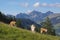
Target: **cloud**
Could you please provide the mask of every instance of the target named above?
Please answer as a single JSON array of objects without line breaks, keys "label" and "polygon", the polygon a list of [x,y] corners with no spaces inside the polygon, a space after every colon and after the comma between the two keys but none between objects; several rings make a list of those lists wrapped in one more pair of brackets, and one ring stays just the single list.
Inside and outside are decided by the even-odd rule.
[{"label": "cloud", "polygon": [[37,7],[41,6],[40,5],[40,4],[41,3],[37,2],[32,6]]},{"label": "cloud", "polygon": [[60,7],[60,3],[56,3],[55,5],[56,7]]},{"label": "cloud", "polygon": [[50,4],[46,3],[42,3],[40,6],[46,7],[44,6],[49,7],[60,7],[60,3],[54,3]]},{"label": "cloud", "polygon": [[27,10],[27,12],[25,13],[29,14],[33,11],[31,10]]},{"label": "cloud", "polygon": [[20,3],[20,6],[24,7],[28,7],[29,5],[29,3]]},{"label": "cloud", "polygon": [[49,4],[50,7],[60,7],[60,3],[56,3],[54,4]]},{"label": "cloud", "polygon": [[[34,8],[43,7],[55,7],[60,8],[60,3],[49,3],[51,4],[45,3],[41,3],[37,2],[32,5]],[[8,5],[16,6],[25,7],[29,7],[31,5],[27,2],[20,2],[22,3],[14,1],[10,1],[9,3],[8,1]]]},{"label": "cloud", "polygon": [[49,3],[51,4],[45,3],[41,3],[37,2],[33,5],[35,8],[40,7],[55,7],[60,8],[60,3],[51,3],[53,4]]},{"label": "cloud", "polygon": [[54,4],[49,4],[48,6],[52,7],[56,5]]},{"label": "cloud", "polygon": [[49,4],[45,3],[40,4],[43,6],[47,6]]},{"label": "cloud", "polygon": [[24,2],[19,3],[21,2],[11,1],[7,3],[9,4],[7,5],[17,5],[23,7],[28,7],[29,5],[30,4],[26,2],[22,3]]}]

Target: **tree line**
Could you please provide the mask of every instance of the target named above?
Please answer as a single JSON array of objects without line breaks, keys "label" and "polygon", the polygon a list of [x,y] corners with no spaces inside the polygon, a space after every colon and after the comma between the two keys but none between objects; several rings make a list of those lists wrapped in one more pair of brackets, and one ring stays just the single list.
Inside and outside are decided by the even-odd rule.
[{"label": "tree line", "polygon": [[11,22],[9,21],[15,20],[12,18],[15,18],[10,16],[12,15],[8,16],[7,16],[1,12],[0,13],[0,21],[8,24]]},{"label": "tree line", "polygon": [[16,16],[10,15],[6,15],[0,11],[0,22],[4,22],[4,23],[8,24],[12,21],[16,21],[16,26],[19,27],[24,28],[19,24],[21,24],[21,20],[16,18],[14,17]]}]

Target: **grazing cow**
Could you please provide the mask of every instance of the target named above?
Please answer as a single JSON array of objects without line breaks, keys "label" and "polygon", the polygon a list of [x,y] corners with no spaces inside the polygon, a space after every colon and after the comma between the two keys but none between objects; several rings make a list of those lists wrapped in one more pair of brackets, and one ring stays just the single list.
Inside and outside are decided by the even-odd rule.
[{"label": "grazing cow", "polygon": [[40,32],[42,33],[45,32],[46,34],[47,30],[46,28],[41,28]]},{"label": "grazing cow", "polygon": [[16,24],[16,22],[15,21],[11,21],[9,25],[11,26],[15,26]]},{"label": "grazing cow", "polygon": [[35,26],[33,24],[31,27],[31,31],[34,32],[35,32]]}]

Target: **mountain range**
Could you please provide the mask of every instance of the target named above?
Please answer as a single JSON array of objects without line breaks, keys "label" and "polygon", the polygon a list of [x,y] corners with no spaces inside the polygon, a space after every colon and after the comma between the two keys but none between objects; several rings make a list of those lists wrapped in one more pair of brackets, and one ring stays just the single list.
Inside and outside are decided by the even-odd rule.
[{"label": "mountain range", "polygon": [[37,11],[33,10],[35,11],[33,11],[29,13],[21,13],[16,15],[16,19],[17,18],[29,19],[37,23],[38,24],[40,24],[40,22],[45,21],[43,20],[47,17],[49,17],[52,23],[52,24],[56,25],[54,24],[60,23],[60,13],[56,13],[49,11],[45,13],[44,13]]},{"label": "mountain range", "polygon": [[29,13],[20,13],[16,15],[16,19],[17,18],[29,19],[37,23],[37,24],[41,24],[39,23],[41,22],[47,17],[49,17],[51,20],[52,24],[54,24],[54,25],[58,23],[60,23],[60,13],[56,13],[49,11],[45,13],[44,13],[37,11],[33,10],[35,11],[33,11]]},{"label": "mountain range", "polygon": [[29,13],[21,13],[16,15],[16,18],[24,18],[29,19],[37,23],[41,21],[46,17],[54,13],[50,11],[49,11],[45,13],[44,13],[37,11],[33,10],[35,11],[33,11]]},{"label": "mountain range", "polygon": [[[35,10],[29,13],[20,13],[16,15],[16,18],[20,18],[20,19],[23,19],[24,22],[23,21],[24,25],[26,25],[30,23],[30,24],[33,24],[36,23],[36,24],[40,24],[42,21],[44,21],[46,17],[49,17],[54,27],[56,29],[56,33],[58,32],[58,34],[60,34],[60,31],[59,30],[60,30],[60,13],[54,13],[54,12],[49,11],[45,13],[42,13],[43,12],[35,11]],[[27,24],[27,21],[29,21]],[[32,23],[33,21],[34,23]],[[26,19],[29,19],[29,20]],[[26,20],[27,20],[27,21]],[[29,20],[30,20],[30,21]]]}]

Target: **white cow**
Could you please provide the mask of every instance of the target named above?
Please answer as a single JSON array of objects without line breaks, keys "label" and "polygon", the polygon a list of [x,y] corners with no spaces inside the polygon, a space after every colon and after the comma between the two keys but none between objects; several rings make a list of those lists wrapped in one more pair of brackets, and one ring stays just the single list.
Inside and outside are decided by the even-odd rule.
[{"label": "white cow", "polygon": [[34,32],[35,32],[35,25],[31,25],[31,31]]}]

